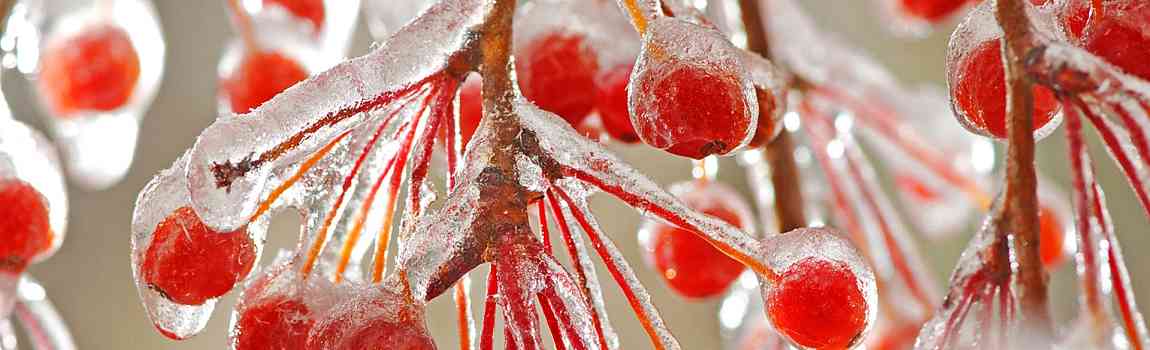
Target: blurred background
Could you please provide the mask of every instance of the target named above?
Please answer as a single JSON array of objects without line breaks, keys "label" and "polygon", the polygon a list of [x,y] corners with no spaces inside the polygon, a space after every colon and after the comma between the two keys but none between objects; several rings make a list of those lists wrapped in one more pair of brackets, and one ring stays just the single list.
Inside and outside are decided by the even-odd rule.
[{"label": "blurred background", "polygon": [[[32,274],[40,279],[73,332],[78,347],[88,349],[216,349],[225,348],[229,314],[235,295],[224,297],[205,333],[183,342],[168,341],[152,328],[138,299],[129,268],[129,225],[136,195],[153,174],[166,167],[193,143],[194,137],[216,117],[217,64],[230,29],[223,1],[185,1],[155,0],[167,46],[166,68],[158,96],[145,117],[139,139],[139,152],[127,179],[106,191],[89,192],[69,187],[71,207],[67,239],[57,256],[31,268]],[[802,3],[824,28],[837,34],[847,42],[865,49],[908,85],[929,84],[944,88],[944,57],[949,27],[918,41],[890,36],[872,1],[807,0]],[[593,200],[600,221],[635,267],[671,327],[685,349],[717,349],[722,344],[717,317],[719,300],[687,302],[668,291],[654,271],[643,266],[636,239],[640,216],[608,196],[598,195]],[[1100,152],[1096,152],[1098,172],[1107,191],[1109,204],[1143,310],[1150,304],[1150,254],[1143,254],[1150,246],[1150,236],[1145,229],[1148,220],[1118,171]],[[690,178],[690,162],[639,146],[612,145],[613,149],[662,185]],[[617,287],[604,279],[611,318],[620,333],[624,349],[642,349],[651,347]],[[942,243],[918,240],[925,256],[941,284],[948,276],[973,227]],[[1070,183],[1064,142],[1060,136],[1052,136],[1039,145],[1039,158],[1046,175],[1064,190]],[[6,74],[2,84],[16,118],[41,126],[29,84],[15,74]],[[1071,264],[1066,264],[1052,276],[1052,307],[1059,320],[1068,320],[1076,306],[1076,287]],[[429,312],[429,326],[443,348],[454,348],[454,319],[450,301],[442,297],[434,301]],[[274,220],[262,262],[267,263],[279,247],[291,247],[298,232],[298,218],[282,214]],[[740,169],[729,158],[722,163],[719,180],[736,186],[751,200]],[[365,54],[372,44],[364,23],[359,23],[351,55]],[[1097,141],[1091,139],[1093,150],[1101,151]],[[609,278],[600,266],[600,278]]]}]

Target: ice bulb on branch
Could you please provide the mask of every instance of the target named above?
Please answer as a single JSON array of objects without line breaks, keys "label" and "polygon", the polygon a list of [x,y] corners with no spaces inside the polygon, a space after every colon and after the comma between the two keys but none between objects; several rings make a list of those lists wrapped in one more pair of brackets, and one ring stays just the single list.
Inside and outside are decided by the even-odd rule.
[{"label": "ice bulb on branch", "polygon": [[759,276],[762,281],[761,291],[767,316],[778,333],[799,347],[813,349],[844,349],[859,345],[877,316],[877,292],[873,274],[850,244],[836,232],[825,228],[803,228],[763,239],[768,256],[766,261],[775,273],[770,276]]},{"label": "ice bulb on branch", "polygon": [[250,16],[254,27],[273,33],[277,36],[281,35],[301,37],[308,44],[317,47],[319,56],[317,60],[326,65],[332,65],[344,59],[356,24],[360,6],[360,0],[246,0],[241,7],[244,16]]},{"label": "ice bulb on branch", "polygon": [[[0,101],[0,137],[0,234],[0,279],[7,279],[14,282],[29,264],[39,261],[53,254],[61,244],[66,224],[67,204],[63,182],[54,150],[41,135],[19,122],[7,118],[7,105]],[[7,310],[13,291],[0,289],[0,316]],[[1,283],[14,288],[16,283]]]},{"label": "ice bulb on branch", "polygon": [[675,18],[657,18],[652,21],[643,40],[643,46],[629,85],[628,99],[632,122],[641,139],[651,146],[681,156],[698,159],[714,154],[726,154],[746,144],[754,134],[759,108],[753,84],[745,75],[738,51],[717,31]]},{"label": "ice bulb on branch", "polygon": [[49,212],[45,198],[30,184],[17,179],[0,179],[0,228],[4,233],[4,237],[0,241],[0,273],[17,275],[23,272],[33,258],[49,250],[52,246],[54,236],[49,220]]},{"label": "ice bulb on branch", "polygon": [[16,66],[36,85],[36,91],[54,136],[59,140],[67,160],[66,165],[78,184],[91,189],[100,189],[113,185],[124,176],[133,159],[140,120],[155,94],[163,70],[164,46],[154,9],[148,0],[76,0],[25,1],[12,12],[10,28],[23,28],[5,33],[7,39],[18,42],[14,49]]},{"label": "ice bulb on branch", "polygon": [[639,137],[634,128],[629,114],[627,101],[628,95],[628,86],[633,68],[632,64],[624,64],[608,69],[601,73],[596,83],[595,104],[604,129],[611,137],[624,143],[635,143],[639,141]]},{"label": "ice bulb on branch", "polygon": [[[691,298],[706,298],[715,296],[726,290],[746,269],[741,263],[727,256],[693,232],[670,224],[648,220],[640,230],[640,241],[643,245],[648,262],[656,268],[672,290],[683,296]],[[673,184],[669,191],[692,209],[724,221],[743,230],[753,230],[753,215],[749,207],[734,189],[718,182],[703,179]]]},{"label": "ice bulb on branch", "polygon": [[199,305],[210,299],[214,299],[228,292],[251,271],[255,261],[256,248],[245,228],[231,232],[216,232],[207,227],[190,207],[184,206],[169,214],[155,229],[152,240],[143,258],[141,269],[143,282],[175,303],[186,305]]},{"label": "ice bulb on branch", "polygon": [[245,113],[257,107],[287,88],[304,79],[310,74],[296,59],[277,51],[262,51],[251,53],[245,53],[235,69],[220,80],[220,93],[225,97],[232,113]]},{"label": "ice bulb on branch", "polygon": [[1092,10],[1091,1],[1071,0],[1063,9],[1063,21],[1070,37],[1089,52],[1118,67],[1125,72],[1150,81],[1150,65],[1145,63],[1150,61],[1150,3],[1134,0],[1103,1],[1100,11]]},{"label": "ice bulb on branch", "polygon": [[405,350],[435,350],[436,345],[427,328],[423,309],[404,296],[379,286],[366,286],[364,290],[337,306],[322,320],[316,323],[308,338],[307,348],[314,349],[349,350],[373,349],[385,344],[387,349]]},{"label": "ice bulb on branch", "polygon": [[[952,38],[951,49],[948,54],[947,73],[953,106],[960,123],[970,131],[982,135],[1002,139],[1006,139],[1006,87],[1001,48],[1001,39],[991,39],[974,43],[967,37],[958,35],[961,31],[961,27]],[[1034,109],[1033,128],[1037,137],[1045,136],[1058,125],[1057,116],[1059,109],[1053,93],[1046,87],[1037,84],[1033,86]]]}]

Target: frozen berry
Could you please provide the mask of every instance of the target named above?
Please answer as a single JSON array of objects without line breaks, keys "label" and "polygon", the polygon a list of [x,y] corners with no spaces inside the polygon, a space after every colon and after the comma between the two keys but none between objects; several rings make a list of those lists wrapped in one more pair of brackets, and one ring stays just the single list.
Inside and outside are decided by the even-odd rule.
[{"label": "frozen berry", "polygon": [[468,77],[460,88],[459,97],[459,132],[461,139],[460,141],[462,145],[466,146],[476,131],[482,119],[482,78],[477,74],[473,74]]},{"label": "frozen berry", "polygon": [[260,301],[254,304],[240,309],[238,319],[235,323],[233,333],[234,350],[300,350],[307,349],[306,344],[308,335],[315,323],[314,316],[309,308],[301,299],[283,296],[275,296]]},{"label": "frozen berry", "polygon": [[308,339],[308,349],[349,350],[385,349],[394,350],[435,350],[436,346],[425,325],[422,310],[410,305],[400,296],[392,292],[374,290],[349,300],[335,308],[332,314],[316,325]]},{"label": "frozen berry", "polygon": [[777,330],[797,344],[807,348],[826,349],[846,349],[859,341],[867,323],[867,303],[861,290],[856,276],[846,264],[814,257],[807,257],[789,266],[769,290],[765,301],[769,318]]},{"label": "frozen berry", "polygon": [[1125,1],[1107,1],[1103,13],[1098,14],[1099,18],[1088,23],[1088,27],[1081,39],[1081,43],[1085,49],[1126,72],[1145,80],[1150,80],[1150,23],[1150,3],[1143,1]]},{"label": "frozen berry", "polygon": [[133,95],[140,73],[140,61],[132,42],[127,33],[119,27],[105,24],[86,29],[73,36],[52,43],[45,51],[41,59],[39,89],[52,111],[58,116],[67,117],[81,111],[113,111],[125,106]]},{"label": "frozen berry", "polygon": [[255,245],[244,228],[230,232],[217,232],[207,227],[191,207],[181,207],[173,212],[156,226],[152,240],[141,262],[141,273],[143,281],[151,288],[159,292],[175,303],[187,305],[199,305],[210,299],[218,297],[228,292],[251,271],[256,257]]},{"label": "frozen berry", "polygon": [[1065,259],[1066,255],[1065,237],[1066,235],[1063,225],[1062,219],[1058,212],[1049,207],[1044,206],[1039,209],[1039,242],[1040,258],[1044,266],[1048,268],[1055,268]]},{"label": "frozen berry", "polygon": [[921,19],[928,22],[936,23],[944,20],[950,17],[956,12],[964,7],[968,1],[965,0],[899,0],[898,3],[902,12],[909,16]]},{"label": "frozen berry", "polygon": [[774,139],[781,130],[778,118],[776,118],[776,100],[773,92],[765,89],[756,88],[756,97],[758,102],[759,110],[755,132],[751,140],[748,144],[748,147],[760,147],[765,145]]},{"label": "frozen berry", "polygon": [[297,61],[278,52],[264,51],[245,55],[235,70],[221,81],[221,89],[228,99],[233,113],[245,113],[258,107],[281,92],[308,77],[308,72]]},{"label": "frozen berry", "polygon": [[325,19],[325,15],[324,0],[265,0],[267,4],[274,4],[282,7],[295,16],[309,22],[317,31],[323,26]]},{"label": "frozen berry", "polygon": [[613,138],[624,143],[637,143],[639,139],[631,120],[628,109],[627,88],[633,67],[632,63],[613,67],[601,75],[596,85],[596,106],[605,131]]},{"label": "frozen berry", "polygon": [[12,179],[0,179],[0,272],[17,274],[23,271],[35,256],[49,249],[52,244],[53,234],[49,220],[49,212],[44,197],[31,185],[20,180]]},{"label": "frozen berry", "polygon": [[[982,43],[976,47],[958,64],[960,70],[957,75],[957,81],[953,83],[951,92],[954,105],[965,126],[975,132],[999,138],[1006,138],[1006,86],[1002,59],[1000,50],[1001,40],[990,40]],[[1033,126],[1036,131],[1047,125],[1058,111],[1057,101],[1049,89],[1036,84],[1033,88],[1034,104]]]},{"label": "frozen berry", "polygon": [[583,35],[557,31],[541,35],[533,39],[516,54],[518,77],[524,96],[541,108],[554,113],[565,119],[571,126],[579,125],[595,106],[595,78],[598,73],[598,63],[596,54],[586,41]]},{"label": "frozen berry", "polygon": [[700,159],[713,154],[726,154],[739,147],[752,131],[751,116],[739,73],[728,68],[708,65],[695,65],[690,62],[676,61],[642,71],[634,78],[636,91],[629,92],[629,101],[633,108],[632,122],[641,139],[646,143],[658,149],[664,149],[671,153],[689,158]]},{"label": "frozen berry", "polygon": [[[651,222],[644,228],[646,236],[643,240],[649,260],[673,290],[683,296],[691,298],[703,298],[715,296],[726,290],[745,269],[744,265],[724,254],[694,232],[661,222]],[[672,191],[691,208],[745,230],[750,228],[750,211],[747,205],[740,199],[735,191],[719,183],[705,180],[698,180],[673,186]]]}]

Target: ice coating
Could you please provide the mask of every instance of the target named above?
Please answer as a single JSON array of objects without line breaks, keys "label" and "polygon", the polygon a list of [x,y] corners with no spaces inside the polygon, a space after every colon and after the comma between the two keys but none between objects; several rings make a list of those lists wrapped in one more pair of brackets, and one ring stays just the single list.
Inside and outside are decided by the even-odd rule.
[{"label": "ice coating", "polygon": [[643,175],[607,151],[604,146],[577,135],[562,120],[523,101],[517,107],[524,129],[534,133],[543,152],[562,167],[566,176],[578,179],[613,195],[647,216],[656,217],[682,227],[692,228],[705,234],[713,244],[720,244],[728,249],[727,253],[746,263],[759,255],[759,244],[755,239],[720,220],[692,211],[680,201]]},{"label": "ice coating", "polygon": [[[68,329],[56,309],[48,298],[43,287],[32,277],[26,275],[20,278],[17,294],[18,301],[12,315],[3,321],[10,332],[10,322],[13,320],[17,321],[24,334],[29,335],[27,339],[31,348],[40,349],[75,350],[76,346]],[[16,338],[6,338],[1,348],[17,345],[9,342]]]},{"label": "ice coating", "polygon": [[41,109],[44,113],[53,135],[61,145],[67,168],[74,182],[87,189],[103,189],[117,183],[126,173],[133,159],[140,120],[157,92],[164,65],[165,47],[156,13],[149,0],[114,0],[106,4],[112,16],[104,16],[103,2],[92,0],[79,1],[59,0],[28,2],[9,18],[24,30],[6,31],[5,37],[21,42],[15,50],[17,66],[25,76],[34,82],[38,80],[43,58],[54,53],[51,49],[76,35],[100,26],[111,25],[124,31],[138,57],[139,73],[130,95],[122,106],[108,111],[80,110],[65,116],[54,114],[43,91],[38,89]]},{"label": "ice coating", "polygon": [[[291,252],[281,251],[275,260],[265,269],[248,281],[231,316],[231,330],[229,334],[229,349],[251,349],[262,348],[260,342],[270,338],[285,342],[299,341],[291,344],[304,344],[313,325],[324,315],[328,315],[337,304],[351,299],[363,285],[350,283],[334,284],[329,279],[319,278],[303,278],[298,271],[297,263]],[[257,312],[247,316],[252,319],[274,322],[283,322],[276,325],[266,325],[274,334],[243,334],[252,330],[263,331],[264,325],[254,328],[245,323],[245,315],[253,310]],[[276,309],[266,309],[270,305],[284,305],[284,301],[300,308]],[[305,311],[297,315],[276,313],[284,311]],[[286,319],[276,319],[281,315],[289,317]],[[320,265],[325,269],[332,267],[329,265]],[[301,329],[303,325],[307,325],[306,329]]]},{"label": "ice coating", "polygon": [[[550,204],[559,204],[558,208],[552,205],[553,212],[562,208],[561,215],[556,215],[559,224],[567,227],[564,232],[564,240],[569,239],[568,245],[569,253],[577,263],[576,271],[581,272],[580,283],[585,286],[584,294],[589,296],[599,318],[604,337],[609,349],[618,349],[620,345],[618,337],[611,324],[604,299],[602,293],[602,289],[595,266],[584,242],[582,235],[577,234],[580,230],[576,219],[572,216],[570,208],[557,201],[552,196]],[[574,180],[566,179],[561,179],[554,184],[569,193],[580,193],[579,189],[586,186]]]},{"label": "ice coating", "polygon": [[556,316],[565,319],[563,331],[575,334],[574,338],[583,343],[587,348],[592,349],[601,348],[597,337],[590,313],[598,311],[601,318],[605,314],[594,309],[584,301],[582,292],[568,273],[553,257],[543,256],[543,267],[547,280],[547,288],[543,291],[548,301],[554,308],[562,310]]},{"label": "ice coating", "polygon": [[[152,241],[155,228],[172,213],[182,207],[190,205],[189,198],[183,172],[187,158],[187,153],[176,160],[171,167],[160,172],[143,189],[137,199],[132,221],[132,264],[133,274],[139,295],[150,318],[156,327],[169,338],[182,339],[195,335],[205,327],[215,304],[215,299],[210,299],[200,305],[182,305],[172,302],[160,292],[147,285],[141,276],[140,266],[144,255]],[[248,226],[247,232],[255,243],[256,249],[255,256],[259,256],[266,231],[266,220],[259,220]]]},{"label": "ice coating", "polygon": [[[281,1],[262,1],[244,2],[242,8],[250,15],[255,28],[266,29],[276,32],[278,36],[289,36],[306,37],[307,40],[320,48],[318,59],[330,65],[343,60],[349,47],[360,9],[360,0],[314,0],[322,4],[319,13],[297,14],[281,5]],[[318,15],[318,17],[301,17],[300,15]],[[319,27],[313,21],[318,20]]]},{"label": "ice coating", "polygon": [[376,285],[368,285],[353,293],[354,296],[335,305],[330,311],[315,323],[308,336],[307,347],[317,349],[360,349],[386,344],[404,349],[435,349],[435,344],[426,327],[423,304],[413,304],[400,292],[389,290]]},{"label": "ice coating", "polygon": [[271,171],[304,157],[364,120],[363,112],[391,102],[398,96],[407,94],[445,69],[450,60],[471,43],[471,33],[481,21],[490,6],[477,0],[460,0],[440,3],[391,37],[372,53],[340,64],[281,93],[260,108],[242,116],[223,117],[204,130],[191,154],[187,176],[195,208],[210,226],[217,229],[233,228],[243,224],[256,209]]},{"label": "ice coating", "polygon": [[32,262],[40,261],[52,255],[59,248],[66,233],[68,205],[65,187],[58,159],[52,145],[39,133],[20,122],[9,118],[9,110],[6,103],[0,99],[0,179],[17,179],[33,186],[45,199],[47,203],[49,223],[52,231],[52,243],[50,247],[32,259]]},{"label": "ice coating", "polygon": [[[695,158],[712,154],[726,154],[747,144],[753,136],[758,117],[759,107],[753,82],[748,77],[738,50],[719,31],[674,18],[656,18],[644,36],[643,44],[629,83],[628,104],[632,122],[641,139],[650,146],[681,155]],[[682,95],[693,88],[707,89],[708,95],[705,102],[695,95]],[[726,128],[707,128],[709,122],[730,126]],[[705,123],[696,123],[702,118],[711,118]],[[696,106],[699,103],[711,103],[705,107]],[[695,86],[710,81],[707,87]]]},{"label": "ice coating", "polygon": [[436,3],[434,0],[417,0],[403,1],[381,0],[364,0],[364,14],[367,19],[368,27],[373,38],[378,41],[383,41],[400,28]]},{"label": "ice coating", "polygon": [[889,29],[897,35],[913,37],[923,37],[929,34],[934,28],[943,24],[963,13],[970,8],[972,1],[962,0],[878,0],[879,4],[878,9]]},{"label": "ice coating", "polygon": [[[243,74],[236,75],[246,69],[251,70],[260,68],[251,66],[243,67],[244,61],[257,54],[278,55],[296,64],[308,74],[313,74],[330,67],[335,63],[325,58],[326,53],[313,43],[308,41],[309,37],[302,37],[298,35],[285,35],[270,28],[264,27],[254,23],[252,34],[259,44],[259,50],[255,53],[247,52],[242,40],[238,38],[232,40],[227,43],[221,55],[217,70],[220,81],[217,94],[219,103],[218,110],[219,115],[232,114],[228,85],[235,84],[228,81],[243,79]],[[278,81],[277,77],[269,77],[265,75],[260,75],[261,84],[269,84],[273,81]],[[279,74],[284,68],[270,70]],[[261,70],[255,72],[268,72],[268,70]],[[240,114],[248,111],[235,111]]]}]

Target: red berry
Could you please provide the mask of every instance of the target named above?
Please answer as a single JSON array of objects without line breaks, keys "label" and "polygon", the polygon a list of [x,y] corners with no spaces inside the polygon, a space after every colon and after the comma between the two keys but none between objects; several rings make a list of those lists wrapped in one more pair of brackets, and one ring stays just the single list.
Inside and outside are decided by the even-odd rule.
[{"label": "red berry", "polygon": [[1150,23],[1150,3],[1143,1],[1116,1],[1105,3],[1103,13],[1097,14],[1099,18],[1088,23],[1081,43],[1085,49],[1128,73],[1145,80],[1150,80]]},{"label": "red berry", "polygon": [[229,99],[231,108],[234,113],[245,113],[260,106],[265,102],[281,92],[308,77],[308,72],[295,60],[277,52],[265,51],[245,55],[237,68],[227,77],[221,81],[222,92],[226,93]]},{"label": "red berry", "polygon": [[119,27],[105,24],[84,30],[74,36],[55,42],[46,49],[42,57],[39,88],[50,108],[58,116],[67,117],[78,111],[111,111],[123,107],[133,95],[140,73],[139,57],[127,33]]},{"label": "red berry", "polygon": [[[1007,138],[1005,118],[1006,102],[1005,80],[1000,48],[1001,40],[985,41],[973,49],[963,61],[958,63],[960,67],[957,81],[952,89],[952,98],[958,113],[966,122],[966,126],[978,132],[998,138]],[[1057,111],[1058,106],[1053,94],[1049,89],[1036,84],[1033,89],[1034,103],[1034,115],[1033,126],[1036,131],[1049,123]]]},{"label": "red berry", "polygon": [[939,22],[948,18],[956,12],[964,7],[967,2],[966,0],[899,0],[899,4],[903,12],[908,15],[914,17],[930,22]]},{"label": "red berry", "polygon": [[[726,290],[746,268],[741,263],[729,257],[711,245],[696,233],[670,224],[652,222],[652,226],[647,228],[649,235],[644,242],[650,255],[648,258],[673,290],[683,296],[691,298],[703,298],[715,296]],[[720,184],[704,180],[697,180],[691,183],[674,187],[673,191],[691,208],[743,229],[748,229],[750,225],[750,211],[734,191]]]},{"label": "red berry", "polygon": [[698,159],[714,154],[726,154],[738,147],[752,131],[751,120],[739,73],[726,68],[709,65],[695,65],[688,62],[674,61],[642,71],[635,79],[637,91],[632,91],[630,99],[642,99],[646,101],[634,101],[634,127],[644,142],[656,148],[681,156]]},{"label": "red berry", "polygon": [[579,125],[594,107],[595,78],[598,73],[598,63],[595,51],[587,44],[584,35],[561,32],[551,32],[532,39],[517,55],[517,68],[519,83],[524,95],[542,109],[555,113],[572,125]]},{"label": "red berry", "polygon": [[769,317],[776,329],[797,344],[807,348],[828,349],[845,349],[858,341],[867,324],[867,304],[854,273],[844,263],[812,257],[807,257],[791,265],[770,288],[765,300]]},{"label": "red berry", "polygon": [[400,296],[387,292],[379,293],[371,292],[338,307],[331,316],[317,324],[307,343],[309,349],[344,350],[386,349],[393,350],[433,350],[437,347],[425,326],[421,311],[405,304]]},{"label": "red berry", "polygon": [[775,117],[776,109],[775,99],[773,92],[760,88],[756,88],[756,96],[759,107],[759,113],[755,133],[747,147],[761,147],[772,141],[781,129],[779,129],[778,121]]},{"label": "red berry", "polygon": [[1062,219],[1058,212],[1048,207],[1042,206],[1039,211],[1040,257],[1044,266],[1048,268],[1055,268],[1066,258],[1065,233],[1062,223]]},{"label": "red berry", "polygon": [[305,350],[308,335],[315,323],[311,310],[301,299],[283,296],[275,296],[263,300],[239,310],[239,317],[235,325],[233,342],[236,350]]},{"label": "red berry", "polygon": [[465,81],[460,89],[459,104],[460,102],[459,132],[462,145],[466,146],[476,131],[482,119],[482,78],[477,74],[471,74]]},{"label": "red berry", "polygon": [[316,31],[323,27],[325,19],[324,0],[265,0],[267,4],[274,4],[282,7],[295,16],[310,22]]},{"label": "red berry", "polygon": [[44,197],[31,185],[18,179],[1,179],[0,184],[0,271],[15,274],[22,272],[36,255],[48,250],[52,244],[53,234],[49,220],[49,212]]},{"label": "red berry", "polygon": [[605,130],[611,137],[624,143],[637,143],[639,139],[631,120],[628,108],[628,92],[627,87],[633,68],[633,64],[625,64],[613,68],[601,75],[596,86],[596,107]]},{"label": "red berry", "polygon": [[199,305],[210,299],[219,297],[228,292],[251,271],[256,257],[254,244],[244,228],[230,232],[217,232],[207,227],[191,207],[181,207],[173,212],[156,226],[152,240],[141,262],[141,273],[143,281],[151,288],[161,293],[175,303],[187,305]]}]

